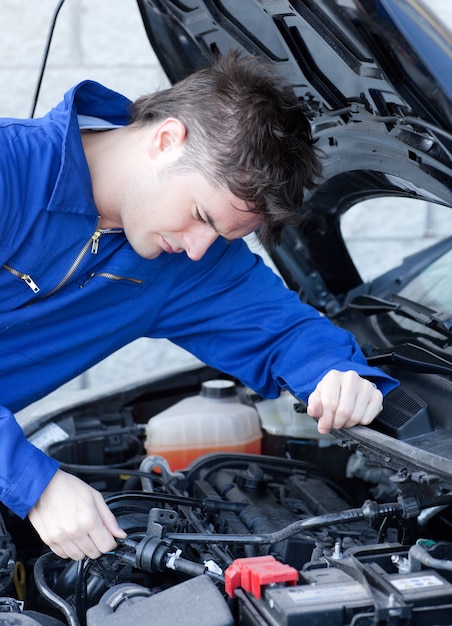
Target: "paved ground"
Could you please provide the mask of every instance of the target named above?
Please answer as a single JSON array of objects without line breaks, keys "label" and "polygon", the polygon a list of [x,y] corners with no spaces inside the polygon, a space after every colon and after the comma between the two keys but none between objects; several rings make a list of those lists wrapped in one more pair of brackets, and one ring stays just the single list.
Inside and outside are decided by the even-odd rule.
[{"label": "paved ground", "polygon": [[[77,82],[87,78],[97,80],[133,98],[144,92],[166,87],[168,82],[147,42],[135,0],[67,0],[60,12],[49,55],[48,64],[36,110],[36,116],[44,113],[60,99],[65,90]],[[370,278],[411,252],[452,230],[452,212],[448,211],[445,218],[439,215],[443,212],[425,204],[419,210],[413,211],[413,205],[399,201],[392,203],[385,202],[377,209],[370,211],[363,206],[348,217],[345,227],[352,244],[363,277]],[[0,0],[0,116],[28,117],[31,108],[48,31],[57,0]],[[82,388],[117,384],[143,376],[144,371],[151,374],[174,364],[191,362],[193,358],[163,340],[150,340],[142,339],[124,348],[64,387],[61,393]],[[427,4],[440,13],[452,25],[452,4],[447,0],[428,0]]]}]

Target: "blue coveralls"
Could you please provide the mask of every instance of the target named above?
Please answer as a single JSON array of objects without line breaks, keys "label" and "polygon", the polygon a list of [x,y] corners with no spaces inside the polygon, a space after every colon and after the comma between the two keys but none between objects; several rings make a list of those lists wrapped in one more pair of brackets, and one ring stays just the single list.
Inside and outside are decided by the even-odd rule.
[{"label": "blue coveralls", "polygon": [[133,251],[121,230],[99,232],[89,173],[81,142],[77,114],[95,116],[120,125],[128,123],[129,100],[122,96],[88,80],[68,91],[63,102],[41,119],[30,120],[0,119],[0,195],[2,211],[0,230],[0,404],[7,408],[0,408],[0,500],[23,518],[32,508],[59,465],[27,441],[11,413],[40,398],[139,336],[165,337],[196,355],[203,362],[232,374],[264,397],[277,397],[282,386],[304,400],[329,369],[354,370],[373,379],[384,393],[397,384],[378,369],[369,368],[354,338],[319,315],[314,309],[301,303],[241,240],[229,243],[219,238],[200,261],[194,262],[184,254],[171,255],[164,253],[152,261],[141,258]]}]

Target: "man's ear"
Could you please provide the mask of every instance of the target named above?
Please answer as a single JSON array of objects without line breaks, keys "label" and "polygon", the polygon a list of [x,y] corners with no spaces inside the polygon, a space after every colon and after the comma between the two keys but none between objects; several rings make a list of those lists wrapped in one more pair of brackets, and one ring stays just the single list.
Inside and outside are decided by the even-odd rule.
[{"label": "man's ear", "polygon": [[[154,158],[161,157],[162,153],[169,151],[174,151],[174,156],[178,156],[181,150],[184,146],[187,133],[186,127],[181,121],[176,118],[167,118],[153,127],[149,136],[148,149],[149,157]],[[169,154],[166,156],[173,156]]]}]

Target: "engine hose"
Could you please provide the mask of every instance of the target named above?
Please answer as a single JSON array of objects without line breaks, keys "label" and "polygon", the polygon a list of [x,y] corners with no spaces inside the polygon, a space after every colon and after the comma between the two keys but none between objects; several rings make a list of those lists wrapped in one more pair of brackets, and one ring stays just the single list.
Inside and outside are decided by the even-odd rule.
[{"label": "engine hose", "polygon": [[447,506],[452,505],[452,493],[442,495],[433,497],[430,499],[422,501],[422,508],[425,509],[432,507],[443,506]]},{"label": "engine hose", "polygon": [[[125,491],[110,495],[105,498],[105,502],[111,507],[128,499],[145,502],[162,502],[170,505],[172,504],[193,507],[197,507],[208,512],[227,511],[239,513],[248,505],[246,503],[225,501],[208,498],[195,498],[186,496],[182,496],[170,494],[142,492],[131,492]],[[138,473],[143,474],[143,472]]]},{"label": "engine hose", "polygon": [[34,566],[34,576],[37,588],[45,599],[51,604],[60,610],[64,615],[69,626],[81,626],[75,611],[71,605],[53,591],[47,584],[44,571],[46,565],[53,560],[61,560],[54,553],[48,552],[38,558]]},{"label": "engine hose", "polygon": [[91,440],[96,437],[101,437],[105,438],[108,433],[108,437],[120,435],[128,435],[130,439],[135,440],[138,444],[140,443],[138,437],[145,434],[145,430],[143,426],[138,426],[132,427],[123,427],[113,428],[107,431],[99,429],[92,432],[69,436],[64,439],[49,444],[46,449],[47,454],[52,455],[60,449],[60,448],[72,443],[78,443]]},{"label": "engine hose", "polygon": [[403,513],[403,505],[397,502],[380,505],[371,501],[366,501],[361,508],[350,509],[335,513],[312,517],[297,521],[279,530],[272,533],[257,535],[217,534],[179,533],[166,533],[165,538],[172,541],[181,542],[195,542],[214,543],[271,545],[284,540],[300,532],[312,530],[339,523],[351,523],[363,520],[374,522],[381,515],[385,516]]},{"label": "engine hose", "polygon": [[167,556],[165,566],[169,569],[186,574],[192,577],[195,577],[201,575],[206,575],[219,582],[224,584],[225,580],[224,575],[212,571],[204,564],[194,562],[181,557],[180,558],[179,551],[174,552],[176,553],[168,553]]},{"label": "engine hose", "polygon": [[413,572],[418,570],[414,564],[417,562],[429,568],[452,571],[452,560],[432,557],[428,552],[422,543],[417,543],[409,548],[408,558],[414,568]]},{"label": "engine hose", "polygon": [[77,563],[77,572],[75,582],[75,586],[73,602],[75,606],[76,613],[80,622],[81,626],[85,626],[86,622],[87,600],[87,578],[92,562],[90,558],[86,557]]}]

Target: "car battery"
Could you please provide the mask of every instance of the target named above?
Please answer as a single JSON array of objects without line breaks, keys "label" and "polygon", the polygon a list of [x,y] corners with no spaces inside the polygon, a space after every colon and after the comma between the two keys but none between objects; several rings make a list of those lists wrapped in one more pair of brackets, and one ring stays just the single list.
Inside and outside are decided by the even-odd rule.
[{"label": "car battery", "polygon": [[[440,572],[432,568],[409,573],[399,573],[392,559],[394,555],[406,557],[408,551],[399,546],[390,547],[386,544],[352,550],[342,561],[313,564],[300,573],[298,584],[291,586],[274,584],[262,588],[260,597],[242,596],[239,623],[248,626],[267,625],[290,626],[351,626],[356,623],[363,623],[370,626],[387,623],[401,624],[415,626],[450,626],[452,622],[452,583],[446,578],[451,578],[451,572]],[[253,617],[253,609],[259,612],[259,621]]]},{"label": "car battery", "polygon": [[[286,587],[268,588],[265,593],[265,611],[269,616],[268,623],[277,623],[281,626],[300,626],[306,624],[310,626],[349,626],[356,622],[357,616],[367,614],[368,618],[367,624],[381,623],[372,598],[365,587],[342,572],[333,568],[326,568],[316,583]],[[393,609],[389,599],[386,608],[380,616],[388,618],[391,614],[396,625],[399,612],[400,623],[421,624],[427,626],[451,625],[452,621],[452,585],[434,570],[426,570],[418,573],[390,576],[386,580],[395,590],[399,591],[403,599],[402,606],[395,602]],[[392,594],[389,586],[387,598]]]},{"label": "car battery", "polygon": [[[332,568],[319,568],[309,583],[306,578],[306,584],[289,587],[281,587],[267,588],[265,592],[265,607],[269,617],[269,623],[277,623],[281,626],[298,626],[305,623],[311,626],[344,626],[350,624],[356,614],[372,612],[373,608],[372,600],[365,587],[338,569]],[[318,582],[312,582],[316,578]]]}]

